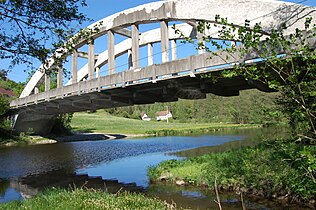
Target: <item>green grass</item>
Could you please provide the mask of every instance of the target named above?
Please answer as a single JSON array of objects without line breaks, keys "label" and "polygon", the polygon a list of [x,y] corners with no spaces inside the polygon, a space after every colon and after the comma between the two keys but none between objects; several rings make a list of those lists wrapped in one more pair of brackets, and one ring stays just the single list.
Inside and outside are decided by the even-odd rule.
[{"label": "green grass", "polygon": [[143,134],[166,135],[176,135],[179,133],[191,133],[195,131],[202,132],[212,131],[212,129],[227,128],[244,127],[255,126],[253,125],[227,124],[221,123],[183,123],[173,122],[167,123],[166,121],[160,122],[154,120],[147,122],[145,121],[112,116],[103,111],[99,111],[95,113],[88,113],[84,112],[80,113],[75,113],[72,120],[71,124],[72,128],[76,131],[91,132],[99,133],[118,134]]},{"label": "green grass", "polygon": [[19,210],[17,209],[32,210],[54,210],[59,209],[76,210],[91,209],[95,210],[102,209],[118,210],[129,209],[146,209],[150,210],[155,209],[175,209],[174,207],[164,202],[151,198],[147,198],[140,194],[124,193],[124,192],[118,195],[109,194],[104,192],[88,190],[77,189],[72,191],[62,190],[58,190],[54,189],[46,192],[33,198],[22,201],[16,201],[3,204],[0,205],[0,210],[10,209]]},{"label": "green grass", "polygon": [[240,190],[245,192],[267,197],[280,197],[285,196],[290,200],[303,201],[307,203],[316,199],[316,183],[314,177],[316,172],[315,168],[316,164],[316,148],[279,140],[271,142],[265,142],[253,147],[240,148],[218,153],[211,153],[179,161],[175,160],[165,161],[154,167],[150,167],[148,173],[151,181],[155,182],[163,179],[173,183],[179,180],[183,180],[188,184],[213,187],[216,179],[221,189],[230,189],[238,191]]},{"label": "green grass", "polygon": [[23,133],[22,132],[19,136],[15,136],[11,135],[11,136],[0,137],[0,146],[21,146],[28,145],[39,144],[42,142],[48,142],[52,140],[52,139],[47,138],[39,136],[31,136],[27,134]]}]

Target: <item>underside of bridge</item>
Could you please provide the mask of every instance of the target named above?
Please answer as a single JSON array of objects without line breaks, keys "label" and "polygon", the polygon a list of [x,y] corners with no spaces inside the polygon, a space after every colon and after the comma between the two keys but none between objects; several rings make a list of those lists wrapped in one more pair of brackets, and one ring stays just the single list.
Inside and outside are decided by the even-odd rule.
[{"label": "underside of bridge", "polygon": [[129,84],[123,88],[121,87],[113,87],[109,90],[105,90],[88,93],[83,93],[65,98],[61,98],[51,101],[46,101],[39,104],[35,104],[24,107],[17,110],[20,114],[16,122],[16,132],[32,132],[44,135],[50,133],[54,122],[54,118],[59,114],[110,108],[128,106],[139,104],[149,104],[157,102],[170,102],[177,101],[179,98],[184,99],[201,99],[205,98],[207,93],[212,93],[221,96],[238,96],[240,90],[251,89],[255,88],[267,92],[274,91],[261,83],[247,80],[241,77],[237,77],[229,79],[220,78],[215,84],[211,79],[200,77],[206,77],[199,75],[194,77],[190,76],[174,78],[160,81],[155,83],[151,82],[140,84]]},{"label": "underside of bridge", "polygon": [[[216,56],[202,49],[196,50],[189,56],[179,59],[177,53],[179,42],[187,37],[198,43],[205,43],[205,37],[217,40],[220,39],[219,32],[220,28],[214,17],[218,15],[231,21],[238,25],[243,25],[247,19],[251,27],[260,22],[263,30],[263,41],[272,30],[278,30],[286,24],[288,25],[285,35],[294,32],[296,28],[304,27],[305,17],[312,16],[314,25],[316,18],[316,9],[293,3],[271,0],[224,0],[220,3],[215,0],[169,0],[150,3],[126,10],[102,19],[75,35],[61,48],[56,51],[34,74],[25,87],[19,99],[12,101],[10,105],[11,112],[16,113],[14,128],[16,132],[32,132],[40,134],[46,134],[50,132],[54,122],[54,118],[59,114],[126,106],[137,104],[149,104],[157,102],[167,102],[176,101],[180,98],[185,99],[205,99],[207,92],[222,96],[238,96],[240,90],[255,88],[267,92],[272,91],[260,82],[245,79],[241,77],[227,78],[220,78],[214,83],[207,75],[218,75],[221,71],[233,68],[237,64],[247,64],[262,65],[263,61],[258,54],[250,53],[246,55],[230,54],[224,51],[216,51]],[[71,60],[71,78],[67,83],[63,78],[63,68],[57,58],[64,58],[68,56]],[[118,58],[123,55],[127,57],[125,70],[119,71],[116,64]],[[104,36],[107,41],[107,46],[102,45],[101,53],[96,53],[97,41]],[[210,23],[212,27],[201,33],[198,29],[199,21]],[[51,78],[50,71],[56,71],[57,88],[50,89]],[[147,48],[147,57],[140,57],[141,48]],[[84,65],[79,69],[78,58],[87,59]],[[238,44],[243,45],[236,40],[226,40],[234,46]],[[154,46],[159,42],[160,52],[154,52]],[[44,83],[45,91],[39,93],[39,87]],[[151,25],[146,31],[142,30],[142,25]],[[118,36],[125,38],[119,42],[114,38]],[[143,58],[147,58],[147,64],[140,64]],[[312,40],[315,48],[316,41]],[[233,58],[228,62],[227,57]],[[159,55],[159,60],[154,56]]]}]

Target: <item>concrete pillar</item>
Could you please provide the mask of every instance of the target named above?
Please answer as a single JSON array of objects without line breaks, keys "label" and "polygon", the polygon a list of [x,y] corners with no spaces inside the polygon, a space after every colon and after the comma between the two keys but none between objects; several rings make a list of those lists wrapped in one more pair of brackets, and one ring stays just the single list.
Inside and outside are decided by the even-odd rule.
[{"label": "concrete pillar", "polygon": [[77,82],[77,78],[78,62],[78,53],[77,49],[75,49],[72,55],[72,84],[76,83]]},{"label": "concrete pillar", "polygon": [[[203,44],[204,47],[206,43],[205,42],[203,39],[204,33],[202,33],[197,30],[197,36],[198,44],[201,43]],[[199,47],[198,52],[198,54],[202,54],[206,52],[206,50],[204,49],[200,49]]]},{"label": "concrete pillar", "polygon": [[154,61],[153,63],[153,45],[154,44],[150,43],[146,46],[148,46],[148,66],[153,65]]},{"label": "concrete pillar", "polygon": [[90,42],[88,46],[88,78],[89,80],[94,79],[94,70],[95,72],[94,67],[95,63],[94,48],[94,40]]},{"label": "concrete pillar", "polygon": [[108,75],[114,74],[115,72],[115,57],[114,44],[115,46],[114,39],[114,32],[110,30],[107,32],[108,36]]},{"label": "concrete pillar", "polygon": [[132,58],[132,50],[129,49],[128,52],[128,70],[130,70],[131,69],[133,65]]},{"label": "concrete pillar", "polygon": [[63,78],[63,68],[61,64],[57,66],[57,71],[58,69],[57,76],[57,88],[61,88],[63,85],[63,80],[62,82]]},{"label": "concrete pillar", "polygon": [[161,38],[161,42],[162,58],[162,63],[170,61],[169,60],[169,39],[168,26],[168,22],[166,21],[161,21],[160,24]]},{"label": "concrete pillar", "polygon": [[138,25],[134,24],[130,27],[132,27],[132,57],[133,69],[139,68],[140,64],[139,59],[139,30]]},{"label": "concrete pillar", "polygon": [[44,77],[46,78],[44,78],[45,82],[45,91],[49,91],[50,89],[50,75],[46,73],[45,73]]},{"label": "concrete pillar", "polygon": [[177,45],[176,40],[171,40],[171,46],[172,50],[171,48],[172,54],[172,60],[176,60],[177,58]]}]

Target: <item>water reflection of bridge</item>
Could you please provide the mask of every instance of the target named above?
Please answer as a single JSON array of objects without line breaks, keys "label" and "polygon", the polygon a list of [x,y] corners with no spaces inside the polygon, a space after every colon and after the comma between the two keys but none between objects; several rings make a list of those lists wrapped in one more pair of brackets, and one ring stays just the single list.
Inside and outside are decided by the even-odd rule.
[{"label": "water reflection of bridge", "polygon": [[116,193],[120,191],[139,192],[143,191],[145,188],[138,186],[134,183],[122,183],[117,180],[106,180],[101,177],[92,177],[85,174],[78,174],[73,172],[69,172],[63,169],[59,170],[55,170],[44,174],[39,174],[31,175],[20,178],[16,180],[10,180],[10,187],[21,193],[24,198],[28,198],[36,195],[46,189],[56,188],[67,189],[74,189],[78,188],[93,189],[105,191],[111,193]]},{"label": "water reflection of bridge", "polygon": [[[255,53],[242,56],[237,54],[229,56],[234,59],[226,60],[227,52],[217,52],[217,57],[199,49],[198,54],[179,59],[177,51],[181,37],[174,30],[179,30],[186,36],[203,43],[203,36],[218,38],[218,29],[216,25],[202,34],[197,30],[198,20],[214,23],[216,14],[227,18],[237,24],[244,24],[245,19],[250,20],[250,25],[260,22],[267,33],[272,29],[277,29],[285,23],[289,26],[286,33],[291,33],[297,28],[304,27],[304,20],[307,14],[315,18],[316,11],[311,8],[300,5],[278,1],[264,1],[260,0],[246,1],[227,0],[222,4],[212,0],[170,0],[147,4],[112,15],[92,25],[69,41],[67,45],[72,46],[72,51],[66,47],[57,51],[55,55],[39,68],[28,83],[22,93],[20,98],[11,103],[11,109],[20,114],[15,121],[15,130],[20,131],[27,131],[31,128],[34,132],[41,133],[49,132],[52,125],[52,118],[58,114],[71,112],[149,103],[175,101],[179,98],[194,99],[204,98],[207,92],[225,96],[238,95],[240,90],[254,88],[264,91],[270,90],[259,82],[250,81],[238,76],[232,79],[221,79],[215,84],[203,77],[207,74],[215,74],[225,69],[233,68],[235,63],[252,63],[260,61]],[[61,57],[62,52],[72,57],[71,78],[67,84],[63,86],[62,68],[61,64],[56,65],[54,57]],[[46,74],[47,70],[57,70],[57,88],[50,89],[50,75]],[[116,59],[126,56],[126,70],[119,72],[116,66]],[[147,50],[146,63],[142,65],[140,53],[142,49]],[[78,72],[78,57],[88,59],[85,64]],[[95,47],[104,46],[103,41],[108,43],[104,51],[99,54],[95,53]],[[161,46],[159,52],[154,52],[156,42]],[[44,92],[39,92],[39,86],[44,83],[45,88]],[[114,37],[124,37],[123,41],[117,43]],[[153,59],[159,55],[160,59]],[[88,49],[86,53],[82,51]]]}]

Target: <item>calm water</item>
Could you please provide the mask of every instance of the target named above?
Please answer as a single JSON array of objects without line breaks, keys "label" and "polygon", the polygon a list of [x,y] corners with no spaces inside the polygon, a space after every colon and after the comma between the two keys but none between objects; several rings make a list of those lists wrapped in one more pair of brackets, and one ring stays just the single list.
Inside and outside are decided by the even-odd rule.
[{"label": "calm water", "polygon": [[[110,192],[116,192],[122,188],[128,190],[145,192],[150,196],[160,197],[162,199],[177,202],[177,206],[189,207],[197,209],[212,209],[216,207],[213,201],[214,197],[213,193],[206,190],[202,191],[194,188],[188,188],[163,185],[150,185],[146,173],[148,167],[169,159],[183,159],[172,152],[208,146],[225,145],[229,142],[234,141],[234,144],[242,145],[244,141],[247,131],[243,131],[242,135],[219,135],[197,136],[185,137],[181,136],[171,137],[161,137],[141,139],[125,140],[87,141],[82,142],[60,143],[48,145],[41,145],[22,147],[0,148],[0,203],[31,197],[46,188],[55,187],[83,186],[106,190]],[[221,195],[226,209],[240,209],[239,200],[237,195]],[[284,209],[282,208],[271,208],[270,203],[255,201],[250,199],[246,199],[248,209]]]}]

